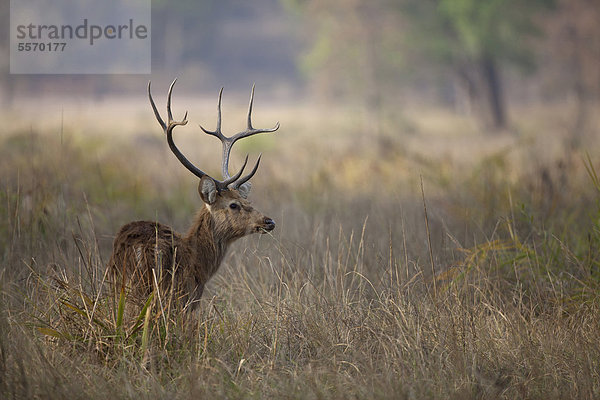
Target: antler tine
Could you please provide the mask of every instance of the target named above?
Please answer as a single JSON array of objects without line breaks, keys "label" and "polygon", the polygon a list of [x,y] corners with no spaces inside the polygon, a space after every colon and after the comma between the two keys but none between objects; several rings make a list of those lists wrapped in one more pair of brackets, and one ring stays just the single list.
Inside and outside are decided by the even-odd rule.
[{"label": "antler tine", "polygon": [[167,127],[165,123],[162,119],[159,112],[158,111],[152,96],[151,93],[151,81],[149,81],[148,86],[148,94],[151,105],[152,108],[156,118],[160,125],[166,133]]},{"label": "antler tine", "polygon": [[218,101],[217,119],[216,132],[219,137],[223,137],[221,130],[222,118],[222,111],[221,107],[222,103],[222,97],[223,89],[225,88],[222,87],[219,92]]},{"label": "antler tine", "polygon": [[251,172],[247,175],[240,179],[235,183],[234,188],[237,189],[242,185],[252,178],[257,171],[262,156],[262,152],[259,156],[255,165]]},{"label": "antler tine", "polygon": [[217,181],[217,186],[218,186],[220,190],[225,189],[231,184],[235,182],[239,179],[243,172],[247,164],[248,160],[248,155],[246,155],[245,160],[242,166],[238,172],[232,177],[227,178],[222,181]]},{"label": "antler tine", "polygon": [[251,92],[248,109],[247,120],[247,130],[253,130],[251,119],[251,115],[253,106],[254,95],[255,87],[255,82],[252,86]]},{"label": "antler tine", "polygon": [[204,132],[207,134],[214,136],[222,140],[226,139],[223,135],[221,131],[221,120],[222,122],[221,115],[222,115],[221,108],[222,96],[223,88],[221,88],[219,94],[218,98],[217,111],[217,122],[215,131],[210,131],[206,129],[201,125],[199,123],[199,126],[202,130]]},{"label": "antler tine", "polygon": [[252,123],[252,113],[254,97],[255,84],[253,84],[251,91],[250,99],[248,108],[247,119],[247,129],[234,135],[230,138],[232,142],[232,145],[236,141],[240,139],[254,135],[260,133],[269,133],[274,132],[279,129],[280,125],[278,121],[273,128],[269,129],[257,129],[253,128]]},{"label": "antler tine", "polygon": [[[175,78],[169,87],[167,99],[167,116],[169,121],[172,121],[173,117],[172,118],[171,105],[172,91],[175,84],[177,80],[177,78]],[[187,116],[187,111],[186,110],[186,115],[184,118],[185,121]]]}]

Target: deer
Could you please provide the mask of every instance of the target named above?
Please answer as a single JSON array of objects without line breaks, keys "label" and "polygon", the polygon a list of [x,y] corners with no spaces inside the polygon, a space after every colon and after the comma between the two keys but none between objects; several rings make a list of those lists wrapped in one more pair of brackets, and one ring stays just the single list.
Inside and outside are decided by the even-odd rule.
[{"label": "deer", "polygon": [[231,177],[229,170],[229,160],[232,147],[238,140],[262,133],[272,133],[279,129],[279,122],[271,129],[255,129],[252,124],[252,112],[254,96],[253,84],[248,108],[246,129],[227,138],[221,131],[221,103],[223,87],[218,94],[216,130],[210,131],[199,125],[202,131],[219,139],[222,145],[222,181],[214,178],[204,172],[187,159],[174,143],[173,134],[175,127],[187,125],[187,110],[182,120],[178,121],[173,119],[171,108],[171,98],[176,78],[169,87],[166,106],[167,118],[166,123],[158,111],[151,93],[151,82],[148,83],[148,97],[155,116],[166,137],[169,148],[183,166],[199,179],[198,193],[202,202],[187,232],[183,234],[164,224],[152,221],[133,221],[122,226],[114,239],[112,253],[107,267],[111,275],[115,294],[125,292],[138,297],[147,297],[155,289],[168,290],[188,309],[196,309],[206,284],[219,268],[231,244],[242,237],[255,233],[269,233],[275,228],[274,220],[255,209],[247,198],[251,188],[250,180],[258,170],[262,154],[258,158],[251,172],[241,177],[248,161],[248,154],[240,170]]}]

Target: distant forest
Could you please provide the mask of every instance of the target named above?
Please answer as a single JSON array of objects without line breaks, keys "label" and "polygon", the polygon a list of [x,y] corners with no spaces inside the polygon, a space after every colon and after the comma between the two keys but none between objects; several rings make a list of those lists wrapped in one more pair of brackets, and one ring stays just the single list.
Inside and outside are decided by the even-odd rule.
[{"label": "distant forest", "polygon": [[[278,93],[280,98],[313,97],[340,103],[358,103],[375,112],[410,103],[438,104],[476,115],[489,127],[504,128],[509,120],[508,104],[521,104],[563,102],[573,106],[576,120],[583,125],[600,92],[600,3],[585,0],[379,0],[370,2],[341,0],[230,0],[176,1],[154,0],[152,4],[152,74],[169,79],[183,75],[188,87],[205,90],[226,86],[232,91],[246,91],[253,82],[264,90]],[[8,75],[8,34],[0,36],[2,102],[9,104],[17,96],[37,95],[41,92],[82,94],[96,97],[138,91],[148,76],[62,76]],[[10,18],[9,1],[0,4],[0,16],[6,33]]]}]

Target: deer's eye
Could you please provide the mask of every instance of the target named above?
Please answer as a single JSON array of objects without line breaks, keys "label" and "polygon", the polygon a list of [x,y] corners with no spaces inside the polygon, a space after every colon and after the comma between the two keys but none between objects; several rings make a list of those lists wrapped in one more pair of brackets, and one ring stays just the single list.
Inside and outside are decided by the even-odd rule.
[{"label": "deer's eye", "polygon": [[236,203],[231,203],[229,207],[234,210],[235,210],[239,208],[239,205]]}]

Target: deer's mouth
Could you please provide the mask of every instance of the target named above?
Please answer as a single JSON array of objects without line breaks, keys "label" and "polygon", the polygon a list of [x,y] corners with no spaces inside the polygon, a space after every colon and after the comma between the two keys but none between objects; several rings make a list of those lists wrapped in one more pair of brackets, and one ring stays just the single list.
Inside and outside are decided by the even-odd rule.
[{"label": "deer's mouth", "polygon": [[271,231],[275,228],[275,223],[272,219],[268,218],[265,218],[262,225],[258,226],[256,229],[257,232],[262,234],[267,233]]}]

